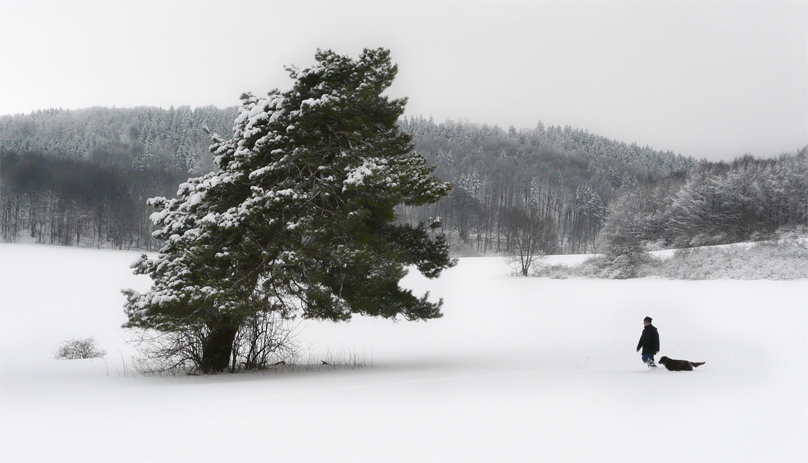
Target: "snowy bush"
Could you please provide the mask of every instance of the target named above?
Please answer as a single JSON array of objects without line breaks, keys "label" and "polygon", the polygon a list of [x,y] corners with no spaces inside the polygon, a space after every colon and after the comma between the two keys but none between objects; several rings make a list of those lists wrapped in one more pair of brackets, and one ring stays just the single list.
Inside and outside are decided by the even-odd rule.
[{"label": "snowy bush", "polygon": [[100,358],[106,356],[106,351],[99,349],[95,346],[95,341],[93,337],[83,339],[73,339],[62,343],[55,355],[55,359],[81,359]]}]

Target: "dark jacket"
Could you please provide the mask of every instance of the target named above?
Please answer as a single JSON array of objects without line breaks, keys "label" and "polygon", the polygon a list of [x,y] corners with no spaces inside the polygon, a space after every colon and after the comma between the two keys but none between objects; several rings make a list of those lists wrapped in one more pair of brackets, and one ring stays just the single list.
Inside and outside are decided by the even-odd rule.
[{"label": "dark jacket", "polygon": [[648,354],[653,355],[660,351],[660,347],[659,336],[656,327],[649,325],[645,326],[636,349],[642,348],[642,354],[644,355]]}]

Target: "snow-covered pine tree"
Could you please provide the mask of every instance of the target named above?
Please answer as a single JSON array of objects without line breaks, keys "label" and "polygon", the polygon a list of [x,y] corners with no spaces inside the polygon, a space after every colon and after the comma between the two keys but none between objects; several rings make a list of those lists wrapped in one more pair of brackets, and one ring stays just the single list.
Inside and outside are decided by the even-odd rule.
[{"label": "snow-covered pine tree", "polygon": [[620,279],[637,277],[639,266],[648,261],[648,255],[643,246],[642,238],[644,234],[644,230],[650,221],[647,212],[649,208],[644,204],[647,199],[647,195],[643,190],[627,190],[610,203],[606,211],[606,221],[600,236],[602,253],[605,267],[600,276]]},{"label": "snow-covered pine tree", "polygon": [[406,99],[389,99],[382,94],[391,84],[397,72],[387,49],[365,50],[357,60],[328,51],[316,52],[316,65],[309,69],[286,68],[295,84],[287,91],[272,90],[264,99],[245,93],[229,141],[215,135],[211,149],[220,170],[181,184],[177,199],[154,198],[149,202],[158,209],[151,218],[161,229],[154,234],[166,243],[155,260],[143,256],[133,266],[135,273],[149,275],[155,283],[146,294],[127,289],[127,327],[173,332],[192,330],[202,332],[200,370],[213,373],[228,368],[235,334],[245,321],[263,313],[278,313],[284,316],[347,321],[354,314],[413,320],[439,318],[442,301],[432,302],[398,286],[409,264],[433,279],[452,264],[443,236],[432,237],[428,225],[411,226],[396,223],[394,208],[397,204],[420,205],[434,202],[449,193],[450,185],[434,178],[424,158],[413,151],[411,136],[398,129],[397,121],[404,111]]}]

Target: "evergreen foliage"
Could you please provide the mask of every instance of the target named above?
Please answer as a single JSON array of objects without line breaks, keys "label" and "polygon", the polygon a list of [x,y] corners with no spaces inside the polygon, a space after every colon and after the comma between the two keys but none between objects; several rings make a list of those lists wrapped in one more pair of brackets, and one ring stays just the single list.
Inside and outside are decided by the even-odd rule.
[{"label": "evergreen foliage", "polygon": [[641,223],[637,220],[638,214],[638,205],[645,197],[641,189],[628,191],[610,204],[607,212],[608,220],[601,233],[602,245],[602,255],[599,264],[602,269],[602,276],[615,279],[634,278],[640,265],[648,261],[648,257],[640,239],[643,232]]},{"label": "evergreen foliage", "polygon": [[183,183],[175,199],[155,198],[150,201],[158,210],[152,217],[159,230],[154,234],[166,242],[154,261],[144,256],[132,266],[136,273],[150,275],[155,284],[147,294],[125,289],[128,327],[171,332],[190,330],[202,333],[200,369],[208,373],[227,369],[238,329],[257,314],[276,313],[285,316],[347,321],[355,314],[414,320],[440,317],[441,301],[433,303],[398,286],[410,264],[432,279],[452,265],[444,237],[432,233],[440,222],[414,226],[397,223],[394,207],[401,203],[412,207],[432,203],[449,193],[450,185],[437,180],[423,157],[413,151],[412,137],[397,126],[407,100],[390,100],[382,94],[398,72],[387,50],[365,50],[357,60],[325,50],[316,54],[317,65],[308,69],[287,68],[295,85],[287,91],[272,90],[264,99],[245,93],[229,140],[215,135],[211,149],[219,170]]}]

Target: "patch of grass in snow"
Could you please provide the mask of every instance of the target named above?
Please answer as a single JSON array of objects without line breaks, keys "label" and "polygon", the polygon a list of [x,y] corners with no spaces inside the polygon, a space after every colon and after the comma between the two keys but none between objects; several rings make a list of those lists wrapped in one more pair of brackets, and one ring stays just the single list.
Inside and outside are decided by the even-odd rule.
[{"label": "patch of grass in snow", "polygon": [[265,370],[279,373],[313,371],[324,371],[366,368],[373,367],[373,361],[372,354],[369,358],[365,353],[359,353],[352,350],[341,350],[335,353],[328,349],[325,354],[319,354],[310,349],[306,356],[299,355],[289,361],[276,363]]},{"label": "patch of grass in snow", "polygon": [[[256,374],[267,374],[272,373],[276,374],[344,370],[351,370],[373,367],[373,356],[351,350],[342,349],[336,352],[327,349],[325,353],[318,353],[309,347],[305,355],[296,352],[288,358],[257,369],[238,369],[232,373],[239,374],[251,373]],[[198,370],[184,363],[175,365],[169,368],[164,365],[156,366],[152,363],[146,362],[141,357],[135,360],[135,366],[139,373],[145,376],[176,376],[199,375]]]}]

